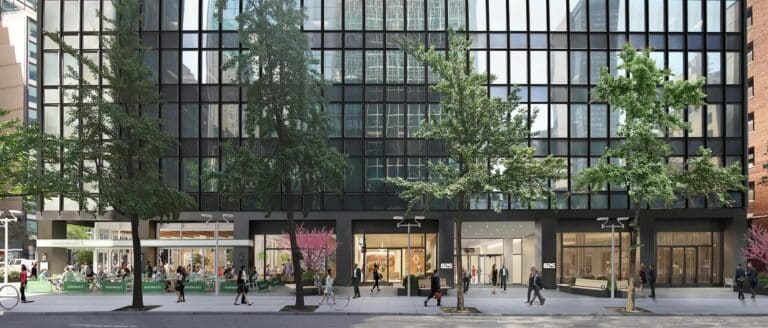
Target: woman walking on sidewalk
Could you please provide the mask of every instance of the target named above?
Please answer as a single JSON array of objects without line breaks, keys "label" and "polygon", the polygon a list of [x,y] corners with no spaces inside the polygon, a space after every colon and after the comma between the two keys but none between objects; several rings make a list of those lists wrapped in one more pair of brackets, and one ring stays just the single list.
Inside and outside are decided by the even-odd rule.
[{"label": "woman walking on sidewalk", "polygon": [[[248,289],[246,283],[247,276],[246,275],[246,271],[243,265],[237,276],[237,293],[234,301],[234,305],[245,304],[251,305],[254,304],[247,299],[247,295]],[[241,298],[240,303],[238,303],[238,298]]]},{"label": "woman walking on sidewalk", "polygon": [[381,276],[378,269],[378,264],[374,264],[373,269],[373,274],[374,284],[371,289],[371,292],[372,294],[375,288],[378,291],[380,291],[379,285],[379,281],[381,277]]},{"label": "woman walking on sidewalk", "polygon": [[21,303],[27,303],[27,300],[25,294],[25,290],[27,285],[28,279],[28,275],[27,277],[28,272],[26,266],[27,265],[22,264],[21,266],[20,279],[20,295]]},{"label": "woman walking on sidewalk", "polygon": [[186,271],[182,266],[178,266],[176,272],[176,283],[175,287],[177,296],[177,303],[181,303],[185,302],[185,296],[184,291],[186,276]]},{"label": "woman walking on sidewalk", "polygon": [[329,295],[332,298],[333,302],[332,304],[336,305],[336,300],[334,295],[333,292],[333,284],[334,282],[331,269],[328,269],[327,272],[325,287],[324,294],[321,299],[318,305],[323,304],[321,303],[325,302]]}]

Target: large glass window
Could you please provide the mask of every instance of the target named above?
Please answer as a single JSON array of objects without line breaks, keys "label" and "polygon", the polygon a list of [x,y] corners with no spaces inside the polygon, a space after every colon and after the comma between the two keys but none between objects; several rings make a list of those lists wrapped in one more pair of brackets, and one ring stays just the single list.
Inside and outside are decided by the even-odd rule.
[{"label": "large glass window", "polygon": [[336,30],[341,29],[342,19],[342,5],[341,0],[325,0],[324,3],[324,28],[327,30]]},{"label": "large glass window", "polygon": [[721,19],[721,6],[722,0],[707,0],[706,12],[707,28],[707,32],[722,32]]},{"label": "large glass window", "polygon": [[469,30],[474,31],[486,31],[486,14],[485,1],[468,1],[469,21]]},{"label": "large glass window", "polygon": [[365,10],[365,30],[382,30],[383,28],[384,17],[383,2],[385,0],[366,0],[365,5],[366,9]]},{"label": "large glass window", "polygon": [[489,27],[491,31],[506,31],[507,22],[506,11],[507,0],[489,0],[488,6],[490,10],[488,11],[489,15]]},{"label": "large glass window", "polygon": [[374,136],[374,138],[383,136],[384,121],[384,104],[366,104],[366,136],[370,138]]},{"label": "large glass window", "polygon": [[706,117],[707,137],[721,137],[723,128],[722,119],[723,114],[722,105],[710,104],[706,106]]},{"label": "large glass window", "polygon": [[199,105],[195,104],[183,104],[181,112],[181,138],[199,138],[199,116],[200,112]]},{"label": "large glass window", "polygon": [[183,13],[182,20],[182,30],[199,30],[199,4],[198,0],[184,0],[183,4],[182,13]]},{"label": "large glass window", "polygon": [[407,30],[423,30],[424,28],[425,19],[424,8],[425,0],[407,0]]},{"label": "large glass window", "polygon": [[735,138],[742,137],[742,124],[743,116],[742,109],[741,105],[735,104],[727,104],[725,108],[725,127],[726,137],[731,137]]},{"label": "large glass window", "polygon": [[506,51],[490,51],[490,73],[496,78],[491,82],[494,84],[508,84],[508,79]]},{"label": "large glass window", "polygon": [[458,30],[465,29],[465,19],[466,9],[464,0],[448,0],[448,27],[452,29]]},{"label": "large glass window", "polygon": [[344,79],[346,83],[361,83],[363,75],[363,51],[349,50],[345,54],[345,72]]},{"label": "large glass window", "polygon": [[325,115],[328,122],[328,137],[334,138],[338,138],[342,136],[342,104],[329,104],[325,106]]},{"label": "large glass window", "polygon": [[571,59],[570,68],[570,78],[572,84],[587,84],[589,79],[588,78],[589,71],[588,68],[588,59],[587,52],[583,51],[571,51],[570,54]]},{"label": "large glass window", "polygon": [[626,0],[609,0],[609,16],[610,32],[621,32],[626,31],[626,18],[625,13],[627,8],[626,5]]},{"label": "large glass window", "polygon": [[511,63],[514,63],[511,70],[510,79],[510,84],[527,84],[527,73],[528,69],[527,60],[527,53],[524,51],[510,51],[509,54]]},{"label": "large glass window", "polygon": [[566,4],[566,0],[549,0],[549,26],[551,31],[566,31],[568,23],[568,10]]},{"label": "large glass window", "polygon": [[550,138],[568,138],[568,128],[569,124],[568,115],[568,105],[564,104],[552,104],[550,107],[551,111],[550,128]]},{"label": "large glass window", "polygon": [[404,29],[404,9],[403,0],[385,0],[386,4],[386,29],[390,31],[396,31]]},{"label": "large glass window", "polygon": [[222,127],[222,138],[235,138],[239,137],[239,108],[237,104],[223,104],[222,107],[221,119]]},{"label": "large glass window", "polygon": [[[574,233],[568,232],[557,234],[558,244],[561,249],[561,255],[558,259],[558,267],[560,271],[560,283],[568,283],[577,278],[606,280],[606,289],[611,271],[611,234],[602,232],[594,233]],[[617,267],[617,279],[622,280],[628,276],[628,259],[629,235],[625,233],[616,233],[615,238],[616,242],[615,257],[613,261]]]},{"label": "large glass window", "polygon": [[607,105],[601,104],[591,104],[590,107],[590,136],[593,138],[606,138],[608,133],[607,119],[608,115],[607,110]]},{"label": "large glass window", "polygon": [[400,51],[387,51],[386,55],[387,75],[386,77],[387,83],[404,83],[404,53]]},{"label": "large glass window", "polygon": [[63,25],[64,31],[79,31],[80,23],[80,1],[64,1]]},{"label": "large glass window", "polygon": [[572,104],[570,107],[570,138],[584,138],[588,137],[589,127],[588,114],[588,108],[586,104]]},{"label": "large glass window", "polygon": [[341,83],[342,81],[342,55],[341,51],[333,50],[325,50],[323,54],[323,72],[325,80],[330,82]]},{"label": "large glass window", "polygon": [[344,22],[345,30],[362,30],[363,26],[363,0],[346,0],[344,3]]},{"label": "large glass window", "polygon": [[179,15],[180,11],[179,4],[179,0],[162,0],[162,8],[161,26],[162,30],[179,30]]},{"label": "large glass window", "polygon": [[405,104],[387,104],[386,131],[386,138],[400,138],[404,137],[405,129]]},{"label": "large glass window", "polygon": [[427,14],[428,14],[427,18],[428,30],[441,30],[445,29],[445,11],[444,0],[428,0]]},{"label": "large glass window", "polygon": [[553,84],[568,84],[568,53],[565,51],[550,51],[550,82]]},{"label": "large glass window", "polygon": [[690,32],[701,32],[703,27],[702,4],[702,0],[687,0],[687,23],[688,21],[687,30]]},{"label": "large glass window", "polygon": [[667,6],[668,16],[668,32],[683,32],[683,21],[684,17],[683,10],[683,0],[668,0]]},{"label": "large glass window", "polygon": [[361,104],[348,104],[350,103],[344,105],[344,137],[363,137],[363,131],[362,127],[363,121],[363,108]]},{"label": "large glass window", "polygon": [[741,22],[742,22],[740,17],[741,7],[741,1],[730,0],[726,0],[725,3],[726,13],[725,17],[726,21],[726,32],[740,32]]},{"label": "large glass window", "polygon": [[219,134],[219,114],[218,110],[219,106],[214,104],[205,104],[200,106],[201,126],[201,138],[218,138]]},{"label": "large glass window", "polygon": [[725,68],[726,78],[725,80],[726,84],[741,84],[740,63],[741,60],[740,53],[736,52],[726,52],[726,57]]},{"label": "large glass window", "polygon": [[304,28],[307,30],[321,30],[322,14],[322,7],[321,0],[304,0],[304,15],[305,13]]},{"label": "large glass window", "polygon": [[366,51],[366,83],[383,83],[383,70],[384,64],[383,51]]},{"label": "large glass window", "polygon": [[43,27],[44,31],[57,32],[60,30],[60,21],[61,17],[60,10],[60,0],[45,0]]},{"label": "large glass window", "polygon": [[606,0],[589,0],[589,18],[590,30],[598,32],[606,31],[607,25],[606,13],[607,5]]},{"label": "large glass window", "polygon": [[528,17],[530,18],[529,24],[531,31],[546,31],[547,27],[547,1],[532,1],[529,3],[530,9]]},{"label": "large glass window", "polygon": [[664,10],[664,0],[649,0],[648,12],[649,28],[649,32],[664,32],[664,17],[665,19]]},{"label": "large glass window", "polygon": [[629,17],[629,27],[631,32],[645,31],[645,0],[629,0],[629,12],[631,13]]},{"label": "large glass window", "polygon": [[544,51],[531,51],[530,56],[531,84],[546,84],[549,74],[547,66],[547,53]]},{"label": "large glass window", "polygon": [[509,29],[512,31],[527,31],[527,4],[526,0],[509,0]]},{"label": "large glass window", "polygon": [[178,69],[179,59],[178,52],[174,51],[161,51],[161,83],[178,83]]},{"label": "large glass window", "polygon": [[722,83],[721,62],[721,54],[718,52],[708,52],[707,55],[707,84],[718,84]]},{"label": "large glass window", "polygon": [[367,157],[366,160],[366,191],[371,192],[379,192],[383,191],[383,181],[385,177],[384,164],[384,159],[380,157]]},{"label": "large glass window", "polygon": [[60,80],[59,59],[59,53],[43,53],[44,68],[43,85],[58,85]]}]

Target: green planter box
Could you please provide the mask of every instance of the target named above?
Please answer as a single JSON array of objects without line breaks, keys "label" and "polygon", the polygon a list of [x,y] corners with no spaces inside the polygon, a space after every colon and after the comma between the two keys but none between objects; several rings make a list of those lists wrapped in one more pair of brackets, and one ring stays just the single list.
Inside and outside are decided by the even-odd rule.
[{"label": "green planter box", "polygon": [[185,283],[185,293],[188,292],[192,292],[201,293],[205,291],[206,291],[205,284],[204,282],[189,282]]},{"label": "green planter box", "polygon": [[280,285],[281,282],[281,278],[279,277],[273,277],[271,280],[271,286],[276,286]]},{"label": "green planter box", "polygon": [[62,291],[67,292],[85,293],[89,292],[89,284],[86,282],[71,281],[67,281],[62,283]]},{"label": "green planter box", "polygon": [[263,281],[257,281],[257,287],[258,291],[261,291],[268,290],[270,286],[270,282],[265,280],[261,280]]},{"label": "green planter box", "polygon": [[27,284],[26,290],[27,292],[36,293],[51,293],[53,289],[51,283],[47,281],[29,281]]},{"label": "green planter box", "polygon": [[101,285],[101,291],[105,293],[125,293],[127,290],[127,284],[124,282],[103,282]]},{"label": "green planter box", "polygon": [[236,282],[232,282],[226,281],[228,282],[221,282],[220,285],[220,292],[225,293],[237,293],[237,284]]},{"label": "green planter box", "polygon": [[165,292],[165,286],[166,286],[165,282],[143,282],[142,285],[142,290],[145,292],[157,293],[161,293]]}]

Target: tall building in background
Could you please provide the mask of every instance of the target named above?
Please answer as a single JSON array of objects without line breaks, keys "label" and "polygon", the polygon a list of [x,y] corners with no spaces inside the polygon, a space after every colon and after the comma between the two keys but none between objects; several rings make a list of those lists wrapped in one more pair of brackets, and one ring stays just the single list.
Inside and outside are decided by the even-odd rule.
[{"label": "tall building in background", "polygon": [[[639,49],[653,48],[650,55],[676,79],[706,79],[707,105],[680,113],[692,126],[691,132],[666,131],[675,151],[668,161],[682,163],[703,144],[714,150],[712,160],[724,165],[740,161],[746,167],[745,0],[302,0],[306,15],[303,27],[321,73],[331,85],[327,93],[330,143],[348,155],[349,168],[341,195],[333,191],[301,204],[314,210],[302,221],[305,227],[331,227],[340,247],[327,264],[338,273],[337,281],[346,285],[354,263],[359,263],[370,281],[373,264],[378,264],[386,283],[399,283],[406,274],[419,275],[439,267],[448,278],[459,270],[451,267],[455,256],[462,256],[474,284],[489,284],[492,264],[508,266],[512,283],[525,283],[526,267],[543,267],[544,283],[550,287],[578,277],[609,276],[611,234],[601,230],[596,217],[632,216],[625,186],[612,185],[593,195],[571,187],[576,175],[597,160],[607,147],[618,142],[616,130],[623,117],[611,111],[607,104],[591,101],[590,89],[597,83],[601,66],[618,75],[619,51],[627,41]],[[213,272],[212,225],[206,225],[200,213],[233,213],[234,221],[220,226],[223,251],[219,263],[254,266],[263,274],[280,272],[290,257],[284,219],[278,211],[268,218],[244,194],[243,201],[231,202],[221,198],[214,184],[201,178],[220,168],[220,144],[244,139],[242,128],[243,90],[235,84],[235,72],[221,66],[241,50],[235,17],[247,1],[229,0],[220,22],[211,13],[215,0],[144,1],[141,35],[150,50],[145,57],[164,103],[147,115],[157,115],[167,132],[179,141],[160,161],[163,181],[192,195],[197,201],[196,208],[183,213],[178,223],[144,222],[140,225],[144,259]],[[421,122],[439,115],[439,97],[428,88],[437,78],[398,48],[395,41],[404,35],[445,50],[448,29],[462,30],[472,41],[473,68],[488,75],[487,86],[490,97],[505,97],[518,86],[523,109],[540,112],[532,124],[529,142],[539,157],[551,154],[567,160],[570,178],[552,182],[558,200],[524,204],[504,196],[500,215],[491,210],[498,201],[491,195],[477,195],[466,205],[468,218],[460,228],[454,225],[453,210],[458,205],[440,201],[411,236],[412,252],[407,252],[408,236],[391,220],[406,210],[393,187],[384,184],[384,177],[425,178],[426,163],[446,158],[439,144],[413,137]],[[659,286],[720,286],[738,261],[746,222],[745,194],[733,193],[734,207],[726,208],[707,198],[681,199],[668,210],[652,204],[641,219],[641,262],[657,265]],[[55,198],[43,200],[38,245],[54,268],[63,268],[67,248],[93,249],[95,266],[110,270],[130,260],[130,227],[127,221],[111,215],[96,221],[80,216],[76,201]],[[101,55],[98,35],[106,26],[95,14],[97,9],[109,14],[108,1],[88,0],[42,0],[42,29],[62,34],[62,39],[98,61]],[[43,80],[41,124],[47,133],[64,136],[75,128],[64,125],[71,91],[79,82],[65,77],[68,65],[81,69],[52,42],[44,42],[42,58]],[[628,277],[628,233],[619,231],[617,261],[621,279]],[[66,240],[67,223],[92,225],[91,240]],[[454,250],[454,229],[463,229],[463,250]],[[83,75],[89,83],[101,83],[95,76]]]},{"label": "tall building in background", "polygon": [[[0,117],[0,121],[13,119],[32,124],[38,124],[38,44],[37,1],[23,0],[0,0],[0,107],[7,110],[10,114]],[[30,215],[18,222],[10,225],[9,231],[10,257],[16,257],[35,258],[34,240],[37,233],[37,223],[34,215]],[[8,198],[0,201],[0,210],[8,214],[8,210],[22,210],[22,197]],[[4,237],[0,234],[0,244]],[[4,250],[0,249],[0,255]]]},{"label": "tall building in background", "polygon": [[749,142],[747,160],[749,170],[748,217],[754,222],[768,226],[768,185],[760,184],[764,177],[768,177],[768,169],[763,166],[768,165],[768,59],[762,56],[768,53],[768,23],[764,22],[764,17],[768,17],[768,1],[750,0],[747,4],[746,18],[747,34],[747,46],[745,54],[748,74],[747,91],[749,108],[747,122],[747,132]]}]

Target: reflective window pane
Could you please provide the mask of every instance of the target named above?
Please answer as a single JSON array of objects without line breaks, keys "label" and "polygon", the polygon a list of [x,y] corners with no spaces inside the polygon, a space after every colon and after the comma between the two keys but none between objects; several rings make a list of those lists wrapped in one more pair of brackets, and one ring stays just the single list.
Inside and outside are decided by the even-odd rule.
[{"label": "reflective window pane", "polygon": [[468,1],[469,21],[469,31],[486,31],[486,10],[484,1]]},{"label": "reflective window pane", "polygon": [[344,19],[345,30],[363,30],[363,0],[346,0],[344,3],[345,8],[345,12]]},{"label": "reflective window pane", "polygon": [[327,30],[337,30],[341,29],[342,13],[342,0],[325,0],[324,3],[324,28]]},{"label": "reflective window pane", "polygon": [[707,0],[706,11],[706,16],[707,32],[722,32],[721,19],[721,8],[722,0]]},{"label": "reflective window pane", "polygon": [[664,17],[665,19],[664,10],[664,0],[649,0],[648,12],[649,28],[649,32],[664,32]]},{"label": "reflective window pane", "polygon": [[424,30],[425,16],[424,10],[425,0],[407,0],[407,30]]},{"label": "reflective window pane", "polygon": [[627,5],[626,0],[609,0],[609,17],[610,31],[615,32],[619,32],[626,31],[626,16],[625,16]]},{"label": "reflective window pane", "polygon": [[549,0],[549,27],[551,31],[566,31],[568,22],[567,18],[568,14],[566,3],[566,0]]},{"label": "reflective window pane", "polygon": [[687,30],[690,32],[701,32],[703,27],[702,6],[702,0],[687,0],[687,23],[688,21]]},{"label": "reflective window pane", "polygon": [[365,0],[365,30],[382,30],[383,28],[384,7],[383,2],[385,0]]},{"label": "reflective window pane", "polygon": [[587,0],[570,0],[570,11],[569,15],[570,19],[570,31],[587,31]]},{"label": "reflective window pane", "polygon": [[445,28],[445,0],[428,0],[427,15],[428,30],[441,30]]},{"label": "reflective window pane", "polygon": [[527,4],[526,0],[509,0],[509,29],[512,31],[527,31]]},{"label": "reflective window pane", "polygon": [[631,13],[630,17],[629,26],[630,31],[645,31],[645,0],[629,0],[629,12]]},{"label": "reflective window pane", "polygon": [[668,14],[668,32],[683,32],[683,19],[684,21],[683,2],[685,0],[668,0],[667,6]]},{"label": "reflective window pane", "polygon": [[390,31],[404,30],[404,9],[403,0],[385,0],[386,6],[386,29]]}]

